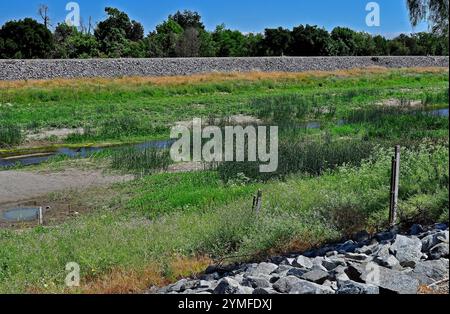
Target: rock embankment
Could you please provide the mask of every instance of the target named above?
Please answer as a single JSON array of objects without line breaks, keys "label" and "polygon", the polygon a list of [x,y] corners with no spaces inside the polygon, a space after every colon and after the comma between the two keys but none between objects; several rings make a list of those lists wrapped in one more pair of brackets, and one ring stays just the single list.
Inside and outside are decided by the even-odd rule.
[{"label": "rock embankment", "polygon": [[0,80],[20,80],[66,78],[85,78],[98,77],[113,78],[131,76],[164,76],[187,75],[216,72],[251,72],[255,71],[268,72],[293,72],[316,71],[328,71],[378,66],[390,68],[425,67],[449,67],[449,56],[403,56],[399,57],[387,56],[379,57],[266,57],[244,58],[197,58],[151,59],[89,59],[69,60],[65,59],[59,60],[0,60]]},{"label": "rock embankment", "polygon": [[209,267],[204,274],[195,279],[183,279],[176,283],[158,290],[157,293],[180,294],[380,294],[384,293],[415,294],[427,287],[449,277],[449,232],[447,224],[437,224],[425,230],[421,225],[414,225],[406,236],[390,232],[384,232],[371,237],[364,233],[359,233],[357,241],[349,241],[305,252],[301,255],[277,256],[261,263],[235,265],[222,268],[214,266]]}]

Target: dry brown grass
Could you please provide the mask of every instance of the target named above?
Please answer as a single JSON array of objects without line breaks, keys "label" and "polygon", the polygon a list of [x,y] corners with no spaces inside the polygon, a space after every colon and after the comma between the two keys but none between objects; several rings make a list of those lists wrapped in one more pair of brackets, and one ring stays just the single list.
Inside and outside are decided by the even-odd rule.
[{"label": "dry brown grass", "polygon": [[296,73],[280,72],[248,72],[218,73],[198,74],[187,76],[138,77],[110,78],[90,78],[68,79],[36,80],[14,81],[0,81],[0,89],[42,88],[79,88],[86,86],[99,88],[118,85],[123,86],[136,87],[144,85],[153,85],[164,86],[190,84],[198,84],[212,82],[220,82],[238,80],[247,81],[270,80],[299,80],[311,78],[335,76],[342,77],[358,76],[372,74],[380,74],[395,71],[400,71],[406,73],[443,73],[448,72],[448,68],[432,67],[422,67],[402,69],[390,69],[383,67],[368,67],[345,70],[327,71],[308,71]]},{"label": "dry brown grass", "polygon": [[197,257],[191,257],[175,256],[169,264],[165,268],[155,262],[140,270],[119,268],[113,270],[107,273],[93,277],[82,278],[81,287],[72,289],[66,288],[61,289],[57,287],[47,287],[31,286],[27,289],[27,293],[32,294],[54,293],[97,294],[137,294],[146,292],[151,287],[162,287],[183,278],[192,277],[201,273],[214,262],[207,257],[203,256]]}]

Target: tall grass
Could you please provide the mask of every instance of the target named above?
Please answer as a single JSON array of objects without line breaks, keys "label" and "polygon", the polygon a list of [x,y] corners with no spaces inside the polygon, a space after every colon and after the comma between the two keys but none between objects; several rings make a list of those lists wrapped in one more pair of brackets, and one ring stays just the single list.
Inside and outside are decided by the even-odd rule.
[{"label": "tall grass", "polygon": [[20,127],[16,125],[10,124],[4,124],[0,125],[0,147],[7,147],[21,144],[24,138],[24,136]]},{"label": "tall grass", "polygon": [[331,170],[346,163],[354,165],[358,165],[362,160],[370,156],[374,148],[374,144],[366,141],[358,140],[335,140],[327,139],[311,141],[312,140],[297,140],[293,138],[288,138],[280,141],[279,145],[278,170],[272,173],[261,173],[259,170],[260,163],[247,161],[241,162],[224,162],[217,165],[217,170],[221,179],[225,182],[233,181],[242,174],[249,179],[259,181],[266,181],[270,179],[279,178],[283,179],[290,174],[300,173],[315,176],[321,175],[324,171]]},{"label": "tall grass", "polygon": [[163,150],[155,148],[147,148],[143,149],[133,148],[123,148],[112,152],[112,161],[111,165],[113,169],[124,170],[132,172],[136,174],[143,175],[151,174],[158,171],[167,170],[168,166],[172,163],[169,152],[168,150]]}]

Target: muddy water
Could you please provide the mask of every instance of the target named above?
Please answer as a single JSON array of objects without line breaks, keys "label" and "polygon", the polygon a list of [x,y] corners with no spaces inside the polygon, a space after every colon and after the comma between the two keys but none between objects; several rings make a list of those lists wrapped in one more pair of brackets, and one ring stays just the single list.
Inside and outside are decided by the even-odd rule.
[{"label": "muddy water", "polygon": [[23,166],[36,165],[44,162],[55,156],[65,156],[71,158],[87,158],[91,156],[95,153],[101,152],[106,149],[117,149],[129,147],[131,148],[135,148],[139,150],[143,150],[147,148],[157,148],[162,149],[170,147],[173,141],[169,140],[167,141],[151,141],[138,144],[129,145],[125,145],[105,148],[106,147],[94,147],[72,148],[60,148],[56,150],[51,152],[32,154],[21,156],[4,158],[0,158],[0,168],[4,168],[19,165]]}]

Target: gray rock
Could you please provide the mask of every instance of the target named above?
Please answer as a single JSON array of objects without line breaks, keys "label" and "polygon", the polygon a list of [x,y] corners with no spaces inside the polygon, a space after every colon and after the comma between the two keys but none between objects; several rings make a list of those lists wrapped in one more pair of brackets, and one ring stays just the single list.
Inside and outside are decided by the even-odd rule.
[{"label": "gray rock", "polygon": [[396,236],[397,235],[393,232],[389,231],[385,232],[382,232],[378,233],[375,235],[375,239],[380,242],[384,242],[393,240]]},{"label": "gray rock", "polygon": [[335,292],[338,288],[338,285],[336,281],[334,281],[326,280],[322,285],[326,287],[328,287],[334,290]]},{"label": "gray rock", "polygon": [[181,280],[169,287],[168,291],[171,292],[184,292],[182,291],[186,290],[186,286],[188,282],[188,280],[187,279],[183,279]]},{"label": "gray rock", "polygon": [[354,261],[366,262],[371,260],[372,258],[369,256],[365,254],[359,253],[346,253],[345,256],[347,260]]},{"label": "gray rock", "polygon": [[301,278],[308,270],[297,268],[293,268],[289,270],[286,275],[289,276],[295,276],[299,278]]},{"label": "gray rock", "polygon": [[399,294],[416,294],[419,286],[419,281],[406,273],[382,267],[372,262],[362,265],[350,264],[346,272],[348,276],[351,280],[377,286],[387,291]]},{"label": "gray rock", "polygon": [[214,289],[213,293],[222,295],[227,294],[237,294],[241,289],[242,288],[238,282],[232,278],[226,277],[221,279],[218,283],[217,287]]},{"label": "gray rock", "polygon": [[383,245],[377,254],[374,259],[375,262],[382,266],[390,268],[400,268],[400,263],[396,257],[390,254],[390,246],[388,245]]},{"label": "gray rock", "polygon": [[438,244],[443,243],[441,242],[448,243],[449,243],[449,232],[448,230],[446,231],[440,231],[433,234],[431,234],[427,236],[422,239],[422,252],[427,253],[432,248]]},{"label": "gray rock", "polygon": [[400,263],[401,266],[406,267],[415,267],[416,263],[420,261],[422,256],[422,242],[418,238],[413,236],[409,237],[398,235],[390,248],[390,250],[395,256]]},{"label": "gray rock", "polygon": [[278,269],[279,266],[275,264],[271,263],[267,263],[263,262],[264,263],[260,263],[255,269],[250,272],[250,274],[254,275],[258,275],[262,274],[265,275],[269,275],[277,269]]},{"label": "gray rock", "polygon": [[345,258],[338,257],[336,256],[331,256],[333,257],[325,258],[322,262],[322,264],[325,269],[329,271],[332,270],[333,270],[339,266],[346,266],[346,263]]},{"label": "gray rock", "polygon": [[277,294],[281,294],[273,289],[267,288],[256,288],[253,292],[254,295],[266,295]]},{"label": "gray rock", "polygon": [[418,224],[415,224],[410,228],[409,233],[411,235],[416,235],[416,236],[424,232],[425,231],[422,225]]},{"label": "gray rock", "polygon": [[273,286],[273,288],[277,291],[283,293],[289,293],[292,289],[294,285],[300,282],[302,282],[302,280],[294,276],[289,276],[279,279]]},{"label": "gray rock", "polygon": [[441,258],[448,258],[449,254],[449,244],[447,243],[440,243],[430,249],[429,255],[431,259],[436,260],[440,259]]},{"label": "gray rock", "polygon": [[340,281],[342,280],[338,281],[338,287],[337,294],[379,294],[379,287],[375,286],[376,285],[366,284],[360,283],[348,280],[346,281]]},{"label": "gray rock", "polygon": [[295,267],[310,269],[314,266],[313,262],[307,257],[303,256],[300,256],[296,258],[291,265]]},{"label": "gray rock", "polygon": [[277,269],[272,272],[272,274],[278,274],[280,276],[286,276],[287,272],[293,268],[292,266],[286,265],[280,265]]},{"label": "gray rock", "polygon": [[354,252],[357,247],[358,247],[356,243],[352,240],[349,240],[342,244],[340,244],[336,246],[336,250],[337,252],[342,253]]},{"label": "gray rock", "polygon": [[335,294],[334,290],[329,287],[321,285],[311,282],[303,280],[301,280],[294,285],[290,291],[289,294]]},{"label": "gray rock", "polygon": [[366,241],[370,239],[370,234],[366,231],[361,231],[353,235],[352,239],[358,243]]},{"label": "gray rock", "polygon": [[414,269],[410,274],[413,277],[419,280],[420,284],[425,285],[429,285],[436,281],[444,279],[449,277],[449,264],[448,259],[440,259],[442,260],[423,261],[419,262]]},{"label": "gray rock", "polygon": [[322,284],[326,279],[330,278],[330,274],[328,272],[319,270],[314,270],[307,272],[302,275],[301,278],[308,281],[320,284]]},{"label": "gray rock", "polygon": [[269,281],[267,278],[251,276],[247,276],[249,277],[244,278],[242,282],[243,287],[244,286],[247,286],[253,288],[266,288],[271,286]]}]

